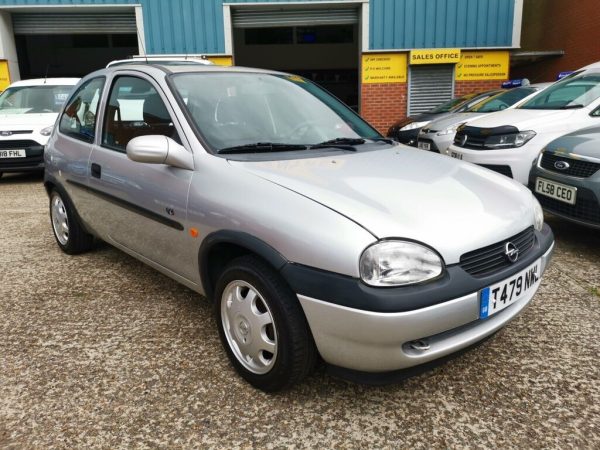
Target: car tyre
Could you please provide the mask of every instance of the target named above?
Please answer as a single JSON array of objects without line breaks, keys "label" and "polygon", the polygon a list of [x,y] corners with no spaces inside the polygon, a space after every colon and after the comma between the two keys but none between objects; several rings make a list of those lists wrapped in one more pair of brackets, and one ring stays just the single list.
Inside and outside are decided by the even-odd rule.
[{"label": "car tyre", "polygon": [[302,309],[297,298],[279,274],[260,258],[253,256],[243,256],[232,261],[224,269],[217,282],[215,292],[215,314],[220,336],[229,358],[238,373],[253,386],[267,392],[273,392],[283,390],[303,380],[314,369],[317,353],[314,342]]},{"label": "car tyre", "polygon": [[64,252],[71,255],[80,253],[90,250],[93,244],[93,236],[85,231],[79,220],[77,213],[69,198],[55,189],[50,192],[50,215],[53,233],[57,243]]}]

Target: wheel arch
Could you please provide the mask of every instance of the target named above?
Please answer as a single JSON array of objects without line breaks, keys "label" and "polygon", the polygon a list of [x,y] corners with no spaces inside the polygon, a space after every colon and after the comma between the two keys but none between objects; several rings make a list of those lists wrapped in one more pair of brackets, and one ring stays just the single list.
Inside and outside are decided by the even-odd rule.
[{"label": "wheel arch", "polygon": [[234,259],[246,255],[255,255],[264,260],[278,272],[288,263],[287,259],[271,246],[262,240],[244,232],[229,230],[221,230],[210,234],[203,241],[199,251],[198,260],[202,285],[206,295],[209,299],[213,298],[215,286],[219,275],[227,264]]}]

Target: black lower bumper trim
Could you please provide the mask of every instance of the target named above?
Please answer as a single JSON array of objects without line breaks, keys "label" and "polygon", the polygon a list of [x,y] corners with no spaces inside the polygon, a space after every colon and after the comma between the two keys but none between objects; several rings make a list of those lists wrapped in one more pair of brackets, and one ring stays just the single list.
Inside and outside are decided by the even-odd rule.
[{"label": "black lower bumper trim", "polygon": [[457,265],[448,266],[440,278],[422,284],[400,287],[382,288],[369,286],[355,278],[288,262],[281,270],[282,275],[297,294],[360,310],[378,312],[404,312],[423,308],[465,296],[505,279],[522,270],[542,256],[551,246],[554,241],[553,233],[546,224],[541,232],[535,232],[536,238],[533,248],[522,258],[515,263],[490,275],[474,277]]}]

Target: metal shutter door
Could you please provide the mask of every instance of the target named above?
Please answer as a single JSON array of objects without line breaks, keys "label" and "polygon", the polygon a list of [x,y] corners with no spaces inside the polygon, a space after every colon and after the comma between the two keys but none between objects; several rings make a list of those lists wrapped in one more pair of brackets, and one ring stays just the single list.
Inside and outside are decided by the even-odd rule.
[{"label": "metal shutter door", "polygon": [[232,23],[235,28],[256,28],[279,27],[304,26],[330,25],[353,24],[358,23],[358,10],[354,5],[350,5],[353,7],[313,8],[306,8],[302,9],[296,8],[267,9],[259,8],[241,8],[232,10]]},{"label": "metal shutter door", "polygon": [[428,110],[446,101],[450,100],[453,96],[453,85],[454,65],[425,65],[421,66],[411,66],[410,71],[409,100],[409,115],[417,114]]},{"label": "metal shutter door", "polygon": [[136,33],[136,20],[134,10],[126,12],[96,13],[13,13],[12,16],[14,33],[27,35],[36,34],[113,34]]}]

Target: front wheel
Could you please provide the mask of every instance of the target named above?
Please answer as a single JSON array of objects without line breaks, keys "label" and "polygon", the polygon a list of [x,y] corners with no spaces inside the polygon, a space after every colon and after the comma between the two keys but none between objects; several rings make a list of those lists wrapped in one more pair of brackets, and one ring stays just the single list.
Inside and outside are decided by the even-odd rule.
[{"label": "front wheel", "polygon": [[231,361],[238,373],[255,387],[268,392],[279,391],[299,382],[309,374],[314,366],[316,358],[316,349],[304,315],[297,298],[277,273],[261,259],[253,256],[244,256],[233,261],[225,268],[217,283],[216,290],[215,315],[221,339]]},{"label": "front wheel", "polygon": [[50,195],[50,216],[54,235],[57,243],[62,250],[68,254],[77,254],[88,250],[92,247],[93,241],[93,237],[85,231],[83,227],[78,220],[75,210],[68,197],[62,195],[58,190],[54,189]]}]

